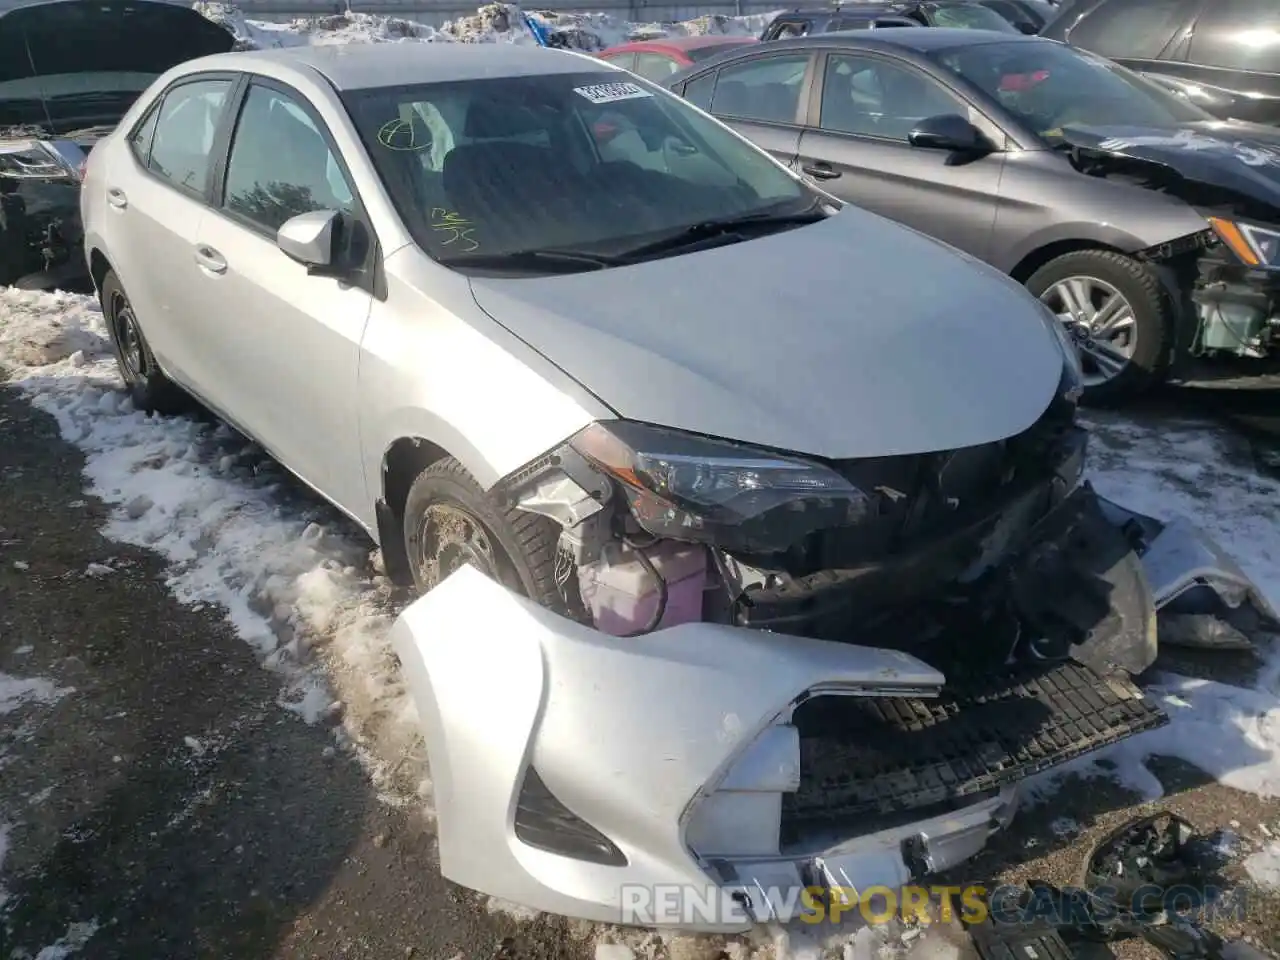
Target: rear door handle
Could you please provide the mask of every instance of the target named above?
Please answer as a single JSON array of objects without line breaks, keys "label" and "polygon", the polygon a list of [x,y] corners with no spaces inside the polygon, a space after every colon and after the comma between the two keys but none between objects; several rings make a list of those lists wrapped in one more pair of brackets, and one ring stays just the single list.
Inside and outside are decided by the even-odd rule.
[{"label": "rear door handle", "polygon": [[840,177],[841,173],[825,162],[817,162],[810,164],[805,164],[801,166],[802,172],[818,180],[831,180]]},{"label": "rear door handle", "polygon": [[110,188],[107,192],[107,201],[110,206],[117,209],[125,209],[128,205],[127,197],[123,191],[118,188]]},{"label": "rear door handle", "polygon": [[228,268],[227,262],[220,253],[210,247],[201,245],[195,249],[195,262],[203,269],[215,274],[224,274]]}]

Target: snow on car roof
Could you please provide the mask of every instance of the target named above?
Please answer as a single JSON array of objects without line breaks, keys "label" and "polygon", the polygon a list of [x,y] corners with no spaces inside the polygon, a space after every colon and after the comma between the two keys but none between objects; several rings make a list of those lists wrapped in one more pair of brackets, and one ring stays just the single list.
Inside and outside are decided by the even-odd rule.
[{"label": "snow on car roof", "polygon": [[618,70],[598,59],[573,52],[504,43],[441,43],[319,45],[225,54],[200,60],[201,69],[217,69],[220,64],[227,69],[252,70],[254,63],[270,62],[280,67],[305,67],[319,72],[340,91],[426,83],[564,73]]}]

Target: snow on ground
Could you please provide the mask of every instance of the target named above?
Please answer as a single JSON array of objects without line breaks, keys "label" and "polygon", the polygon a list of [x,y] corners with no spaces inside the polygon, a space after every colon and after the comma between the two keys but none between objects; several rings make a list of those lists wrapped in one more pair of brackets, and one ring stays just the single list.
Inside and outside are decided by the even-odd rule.
[{"label": "snow on ground", "polygon": [[[199,0],[193,5],[210,19],[223,24],[235,34],[242,49],[266,49],[291,46],[379,42],[503,42],[534,46],[538,43],[522,18],[525,14],[518,5],[498,3],[481,6],[474,15],[450,21],[437,28],[406,19],[382,15],[353,12],[274,23],[249,20],[234,4],[213,0]],[[557,42],[571,48],[591,52],[629,40],[709,34],[758,36],[776,13],[758,14],[738,17],[708,16],[676,23],[632,23],[604,13],[562,13],[527,11],[527,15]]]},{"label": "snow on ground", "polygon": [[1250,879],[1260,886],[1276,889],[1280,889],[1280,842],[1274,842],[1266,847],[1252,854],[1244,860],[1243,866]]},{"label": "snow on ground", "polygon": [[[385,638],[395,603],[368,544],[345,520],[305,492],[256,448],[214,421],[151,417],[135,411],[119,387],[100,312],[91,298],[0,289],[0,360],[35,406],[55,416],[64,437],[84,450],[88,491],[115,507],[106,536],[153,549],[170,561],[169,589],[188,605],[217,605],[282,683],[281,705],[307,722],[334,721],[339,739],[359,754],[391,803],[429,802],[429,789],[412,706],[401,683]],[[1190,516],[1232,552],[1275,602],[1280,596],[1280,483],[1259,477],[1238,461],[1228,436],[1206,423],[1186,422],[1145,426],[1115,418],[1095,425],[1091,474],[1101,493],[1157,517]],[[1280,795],[1280,662],[1273,653],[1252,690],[1180,677],[1164,677],[1155,691],[1174,718],[1169,727],[1117,745],[1106,753],[1120,778],[1158,796],[1159,784],[1141,763],[1152,752],[1183,757],[1232,786],[1266,795]],[[807,928],[766,932],[728,946],[734,960],[783,955],[798,958],[860,955],[871,949],[845,932]],[[605,960],[627,960],[618,951],[653,957],[669,950],[659,935],[605,931]],[[46,680],[0,676],[0,703],[47,700],[64,693]],[[875,955],[901,957],[905,946],[881,930]],[[689,960],[714,946],[713,940],[688,942]],[[950,948],[930,943],[906,950],[931,954]],[[611,954],[608,937],[621,939]]]}]

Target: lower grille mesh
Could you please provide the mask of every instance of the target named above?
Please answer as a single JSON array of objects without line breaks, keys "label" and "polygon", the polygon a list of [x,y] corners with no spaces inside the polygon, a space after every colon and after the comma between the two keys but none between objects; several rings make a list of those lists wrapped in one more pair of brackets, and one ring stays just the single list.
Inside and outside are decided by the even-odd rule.
[{"label": "lower grille mesh", "polygon": [[966,797],[992,790],[1168,722],[1168,717],[1128,680],[1105,679],[1077,663],[1059,663],[994,670],[945,670],[949,681],[938,699],[876,699],[822,696],[799,706],[794,717],[801,736],[801,782],[799,792],[784,797],[784,829],[830,826]]}]

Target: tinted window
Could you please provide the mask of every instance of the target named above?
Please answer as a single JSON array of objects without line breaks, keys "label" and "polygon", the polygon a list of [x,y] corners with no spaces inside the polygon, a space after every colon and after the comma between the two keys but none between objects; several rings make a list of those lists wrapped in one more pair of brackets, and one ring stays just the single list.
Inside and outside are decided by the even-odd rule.
[{"label": "tinted window", "polygon": [[770,34],[776,39],[804,36],[809,32],[810,26],[809,22],[804,20],[791,21],[787,20],[779,20],[774,22]]},{"label": "tinted window", "polygon": [[1188,59],[1195,63],[1242,70],[1280,73],[1280,0],[1213,0],[1196,23]]},{"label": "tinted window", "polygon": [[139,162],[145,166],[147,164],[160,111],[153,107],[148,113],[142,122],[129,137],[130,148]]},{"label": "tinted window", "polygon": [[222,115],[231,84],[228,80],[211,80],[190,83],[173,89],[165,97],[161,105],[149,162],[150,169],[177,185],[201,193],[206,187],[211,164],[210,154],[216,129]]},{"label": "tinted window", "polygon": [[1097,7],[1071,28],[1068,39],[1071,44],[1114,58],[1156,59],[1184,25],[1199,0],[1111,0]]},{"label": "tinted window", "polygon": [[685,84],[683,96],[688,101],[704,111],[710,111],[711,103],[717,75],[715,70],[703,76],[692,80]]},{"label": "tinted window", "polygon": [[[468,257],[511,262],[513,256],[529,250],[620,253],[707,220],[809,206],[816,196],[761,151],[677,98],[638,79],[621,80],[615,71],[551,74],[348,92],[343,96],[380,177],[416,241],[429,255],[458,269],[468,269]],[[516,270],[582,270],[581,261],[539,266],[517,258]]]},{"label": "tinted window", "polygon": [[672,58],[663,54],[649,53],[641,53],[637,55],[634,71],[639,75],[655,82],[660,82],[680,69],[680,65]]},{"label": "tinted window", "polygon": [[808,53],[786,56],[768,56],[723,68],[719,72],[710,110],[715,115],[742,119],[779,122],[795,122],[804,78],[810,59]]},{"label": "tinted window", "polygon": [[871,26],[871,21],[865,18],[841,18],[831,22],[829,29],[835,31],[866,29]]},{"label": "tinted window", "polygon": [[353,196],[320,130],[308,114],[288,96],[269,88],[253,85],[250,89],[234,133],[225,181],[224,207],[273,232],[293,216],[318,210],[352,210]]},{"label": "tinted window", "polygon": [[820,127],[826,130],[905,141],[909,132],[924,118],[944,114],[967,116],[967,108],[933,80],[916,71],[876,59],[841,55],[830,55],[823,84],[820,120]]},{"label": "tinted window", "polygon": [[609,55],[602,54],[600,58],[605,60],[611,64],[626,70],[633,71],[635,64],[635,54],[631,52],[617,53],[619,54]]},{"label": "tinted window", "polygon": [[1090,125],[1166,126],[1183,122],[1213,120],[1208,114],[1159,86],[1106,59],[1059,43],[995,43],[938,52],[934,58],[995,100],[1045,139],[1053,141],[1061,136],[1061,128],[1067,124]]},{"label": "tinted window", "polygon": [[937,27],[991,30],[1001,32],[1017,32],[1015,27],[1007,20],[994,11],[974,3],[961,3],[959,4],[941,4],[934,7],[931,12],[933,25]]}]

